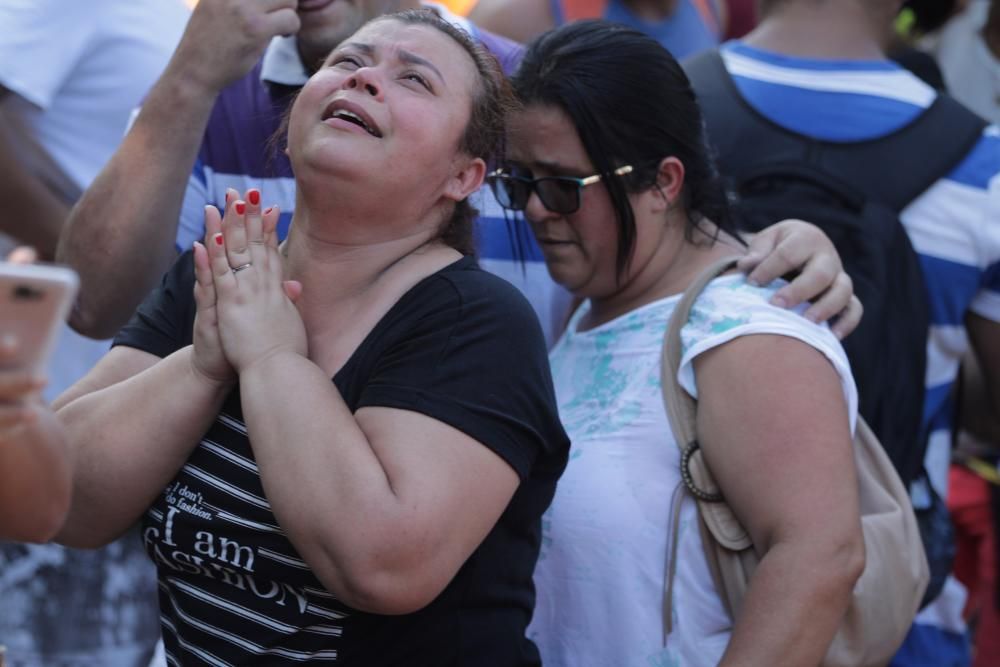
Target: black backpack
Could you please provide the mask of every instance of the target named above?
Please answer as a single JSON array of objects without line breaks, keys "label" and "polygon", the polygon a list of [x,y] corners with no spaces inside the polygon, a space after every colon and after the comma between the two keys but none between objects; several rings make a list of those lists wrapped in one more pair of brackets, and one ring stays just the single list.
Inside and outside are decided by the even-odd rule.
[{"label": "black backpack", "polygon": [[737,219],[747,231],[757,231],[782,219],[797,218],[817,224],[833,240],[865,310],[861,325],[843,341],[859,391],[859,411],[874,431],[906,485],[922,474],[927,438],[922,426],[928,332],[930,321],[928,296],[919,259],[899,218],[900,211],[963,160],[979,138],[987,123],[943,94],[913,122],[890,135],[873,140],[841,143],[813,139],[778,126],[751,107],[739,93],[718,52],[713,50],[684,63],[697,96],[723,179],[733,197]]}]

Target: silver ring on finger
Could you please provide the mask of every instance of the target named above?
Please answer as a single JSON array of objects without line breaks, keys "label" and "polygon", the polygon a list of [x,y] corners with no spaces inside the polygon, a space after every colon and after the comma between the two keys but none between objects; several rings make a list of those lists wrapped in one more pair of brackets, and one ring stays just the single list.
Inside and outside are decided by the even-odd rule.
[{"label": "silver ring on finger", "polygon": [[233,275],[239,272],[249,268],[252,266],[252,262],[248,262],[232,268]]}]

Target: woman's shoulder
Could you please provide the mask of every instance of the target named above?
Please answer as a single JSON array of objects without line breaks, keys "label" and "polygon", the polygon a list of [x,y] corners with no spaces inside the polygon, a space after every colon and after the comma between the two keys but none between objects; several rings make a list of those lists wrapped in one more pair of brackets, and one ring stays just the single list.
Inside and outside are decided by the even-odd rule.
[{"label": "woman's shoulder", "polygon": [[742,274],[721,277],[711,282],[694,302],[688,319],[681,331],[682,356],[687,361],[707,350],[746,335],[772,334],[794,339],[818,349],[825,355],[847,367],[846,355],[840,343],[825,323],[817,324],[805,318],[804,313],[809,304],[805,303],[792,309],[776,306],[769,301],[786,282],[780,280],[761,286],[751,285]]},{"label": "woman's shoulder", "polygon": [[[857,410],[858,395],[847,356],[840,342],[825,323],[817,324],[803,317],[809,303],[788,309],[771,304],[770,299],[786,282],[781,280],[762,286],[750,285],[743,274],[723,277],[711,282],[694,303],[688,320],[681,331],[682,353],[676,380],[686,392],[697,399],[698,393],[695,359],[704,353],[723,346],[745,336],[769,335],[768,350],[780,356],[792,353],[792,346],[806,346],[825,357],[838,377],[853,428]],[[729,354],[727,361],[741,371],[752,359]],[[767,381],[782,382],[782,378],[771,375]]]},{"label": "woman's shoulder", "polygon": [[709,284],[693,305],[688,320],[681,331],[682,359],[678,379],[683,387],[695,397],[697,392],[692,363],[695,357],[711,349],[725,344],[742,336],[766,334],[775,335],[807,345],[817,350],[831,362],[841,376],[847,397],[854,394],[849,364],[842,346],[826,324],[816,324],[803,316],[807,303],[793,309],[788,309],[771,304],[770,299],[785,282],[780,280],[764,286],[756,286],[748,283],[744,275],[732,275],[716,279]]},{"label": "woman's shoulder", "polygon": [[487,297],[496,300],[498,306],[519,308],[523,306],[530,308],[527,298],[512,284],[503,278],[482,268],[474,257],[466,256],[439,272],[439,277],[450,284],[459,296],[474,301],[480,298]]},{"label": "woman's shoulder", "polygon": [[724,276],[712,281],[699,296],[692,306],[690,315],[682,331],[685,347],[701,339],[727,335],[731,332],[748,333],[758,333],[768,329],[778,333],[786,329],[822,338],[833,337],[827,326],[814,323],[802,316],[809,304],[803,304],[793,309],[776,306],[769,301],[785,283],[781,279],[760,287],[749,283],[744,274]]},{"label": "woman's shoulder", "polygon": [[449,305],[462,311],[463,316],[478,315],[482,317],[501,317],[519,322],[523,320],[538,322],[533,309],[524,294],[508,281],[481,268],[474,257],[467,256],[449,265],[427,278],[412,291],[412,296],[420,299],[431,298],[438,306]]},{"label": "woman's shoulder", "polygon": [[492,344],[507,338],[507,344],[516,344],[522,347],[536,345],[544,352],[546,348],[540,324],[531,305],[518,289],[505,280],[482,269],[473,257],[466,256],[425,277],[407,292],[390,311],[382,322],[383,327],[409,338],[434,334],[444,342],[459,334],[466,340]]}]

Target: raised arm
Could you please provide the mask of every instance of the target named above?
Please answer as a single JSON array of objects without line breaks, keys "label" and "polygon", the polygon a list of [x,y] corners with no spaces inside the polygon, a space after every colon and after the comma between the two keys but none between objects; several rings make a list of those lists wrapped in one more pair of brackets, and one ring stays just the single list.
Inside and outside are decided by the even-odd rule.
[{"label": "raised arm", "polygon": [[[49,407],[45,405],[39,393],[44,385],[43,379],[12,369],[0,370],[0,539],[34,542],[47,542],[62,524],[68,509],[71,485],[69,462],[65,436]],[[17,338],[6,336],[0,339],[0,365],[17,357]],[[18,247],[7,258],[8,262],[29,264],[37,260],[37,253],[29,247]]]},{"label": "raised arm", "polygon": [[783,666],[819,665],[847,607],[853,587],[864,568],[864,551],[851,437],[843,392],[833,366],[819,352],[796,339],[771,335],[744,336],[695,358],[699,395],[697,426],[706,459],[738,518],[749,532],[762,559],[751,580],[721,666]]},{"label": "raised arm", "polygon": [[[115,154],[73,209],[58,244],[57,260],[75,268],[81,276],[81,291],[69,323],[80,332],[93,337],[107,337],[116,333],[175,256],[174,241],[185,187],[218,92],[250,70],[274,35],[294,33],[299,27],[295,0],[200,0],[179,45],[166,70],[147,96],[137,119]],[[144,251],[136,252],[140,242]]]},{"label": "raised arm", "polygon": [[[248,428],[255,434],[252,443],[266,493],[276,517],[300,553],[326,587],[349,606],[375,613],[396,614],[412,613],[427,605],[439,594],[496,523],[520,483],[516,472],[497,454],[469,436],[437,420],[415,412],[386,408],[363,408],[352,416],[336,388],[316,365],[299,355],[280,353],[241,374],[240,387]],[[268,409],[278,395],[288,400],[287,410]],[[364,523],[338,520],[340,516],[364,516]],[[329,507],[341,508],[335,515],[328,512]]]},{"label": "raised arm", "polygon": [[[18,154],[12,134],[16,126],[5,107],[13,93],[0,86],[0,173],[5,174],[0,181],[0,197],[5,203],[4,210],[0,215],[0,232],[9,235],[19,242],[36,248],[43,258],[50,259],[54,256],[58,237],[70,208],[69,204],[53,192],[40,177],[26,168],[25,156]],[[38,152],[36,157],[51,165],[55,165],[41,147],[36,144],[32,147]]]}]

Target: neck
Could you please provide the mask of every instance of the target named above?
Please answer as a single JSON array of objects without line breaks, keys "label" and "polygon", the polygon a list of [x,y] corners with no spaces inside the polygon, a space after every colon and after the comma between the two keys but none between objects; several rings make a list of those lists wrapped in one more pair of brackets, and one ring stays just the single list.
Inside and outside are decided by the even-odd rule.
[{"label": "neck", "polygon": [[[435,241],[438,226],[429,220],[422,224],[415,224],[411,221],[395,221],[337,207],[326,206],[318,209],[309,205],[299,196],[289,238],[281,248],[286,260],[286,278],[302,282],[303,290],[298,306],[308,326],[309,320],[338,311],[351,304],[362,304],[402,267],[411,267],[414,258],[450,250]],[[336,221],[316,214],[316,210],[338,210]]]},{"label": "neck", "polygon": [[312,237],[300,227],[294,227],[285,247],[287,276],[302,283],[302,292],[295,304],[306,330],[311,360],[318,365],[331,377],[343,366],[369,333],[401,297],[421,280],[459,259],[461,255],[455,250],[430,239],[411,238],[361,245],[346,245]]},{"label": "neck", "polygon": [[793,3],[775,9],[743,40],[750,46],[790,56],[823,59],[854,60],[872,60],[885,58],[881,46],[882,31],[875,29],[875,21],[861,2],[825,2],[817,4]]},{"label": "neck", "polygon": [[362,298],[376,286],[385,275],[406,258],[419,252],[430,244],[430,239],[421,236],[362,244],[343,243],[313,236],[300,225],[293,229],[282,249],[286,262],[286,277],[303,283],[303,303],[313,307],[326,307],[336,303]]},{"label": "neck", "polygon": [[734,239],[725,234],[721,234],[718,241],[712,244],[710,235],[716,227],[706,220],[700,226],[707,231],[693,230],[691,240],[686,239],[684,233],[687,218],[681,218],[679,224],[668,225],[656,251],[641,267],[630,267],[630,277],[613,294],[590,298],[590,311],[580,324],[580,330],[589,329],[613,320],[654,301],[683,292],[700,271],[718,258],[745,253],[745,248]]}]

